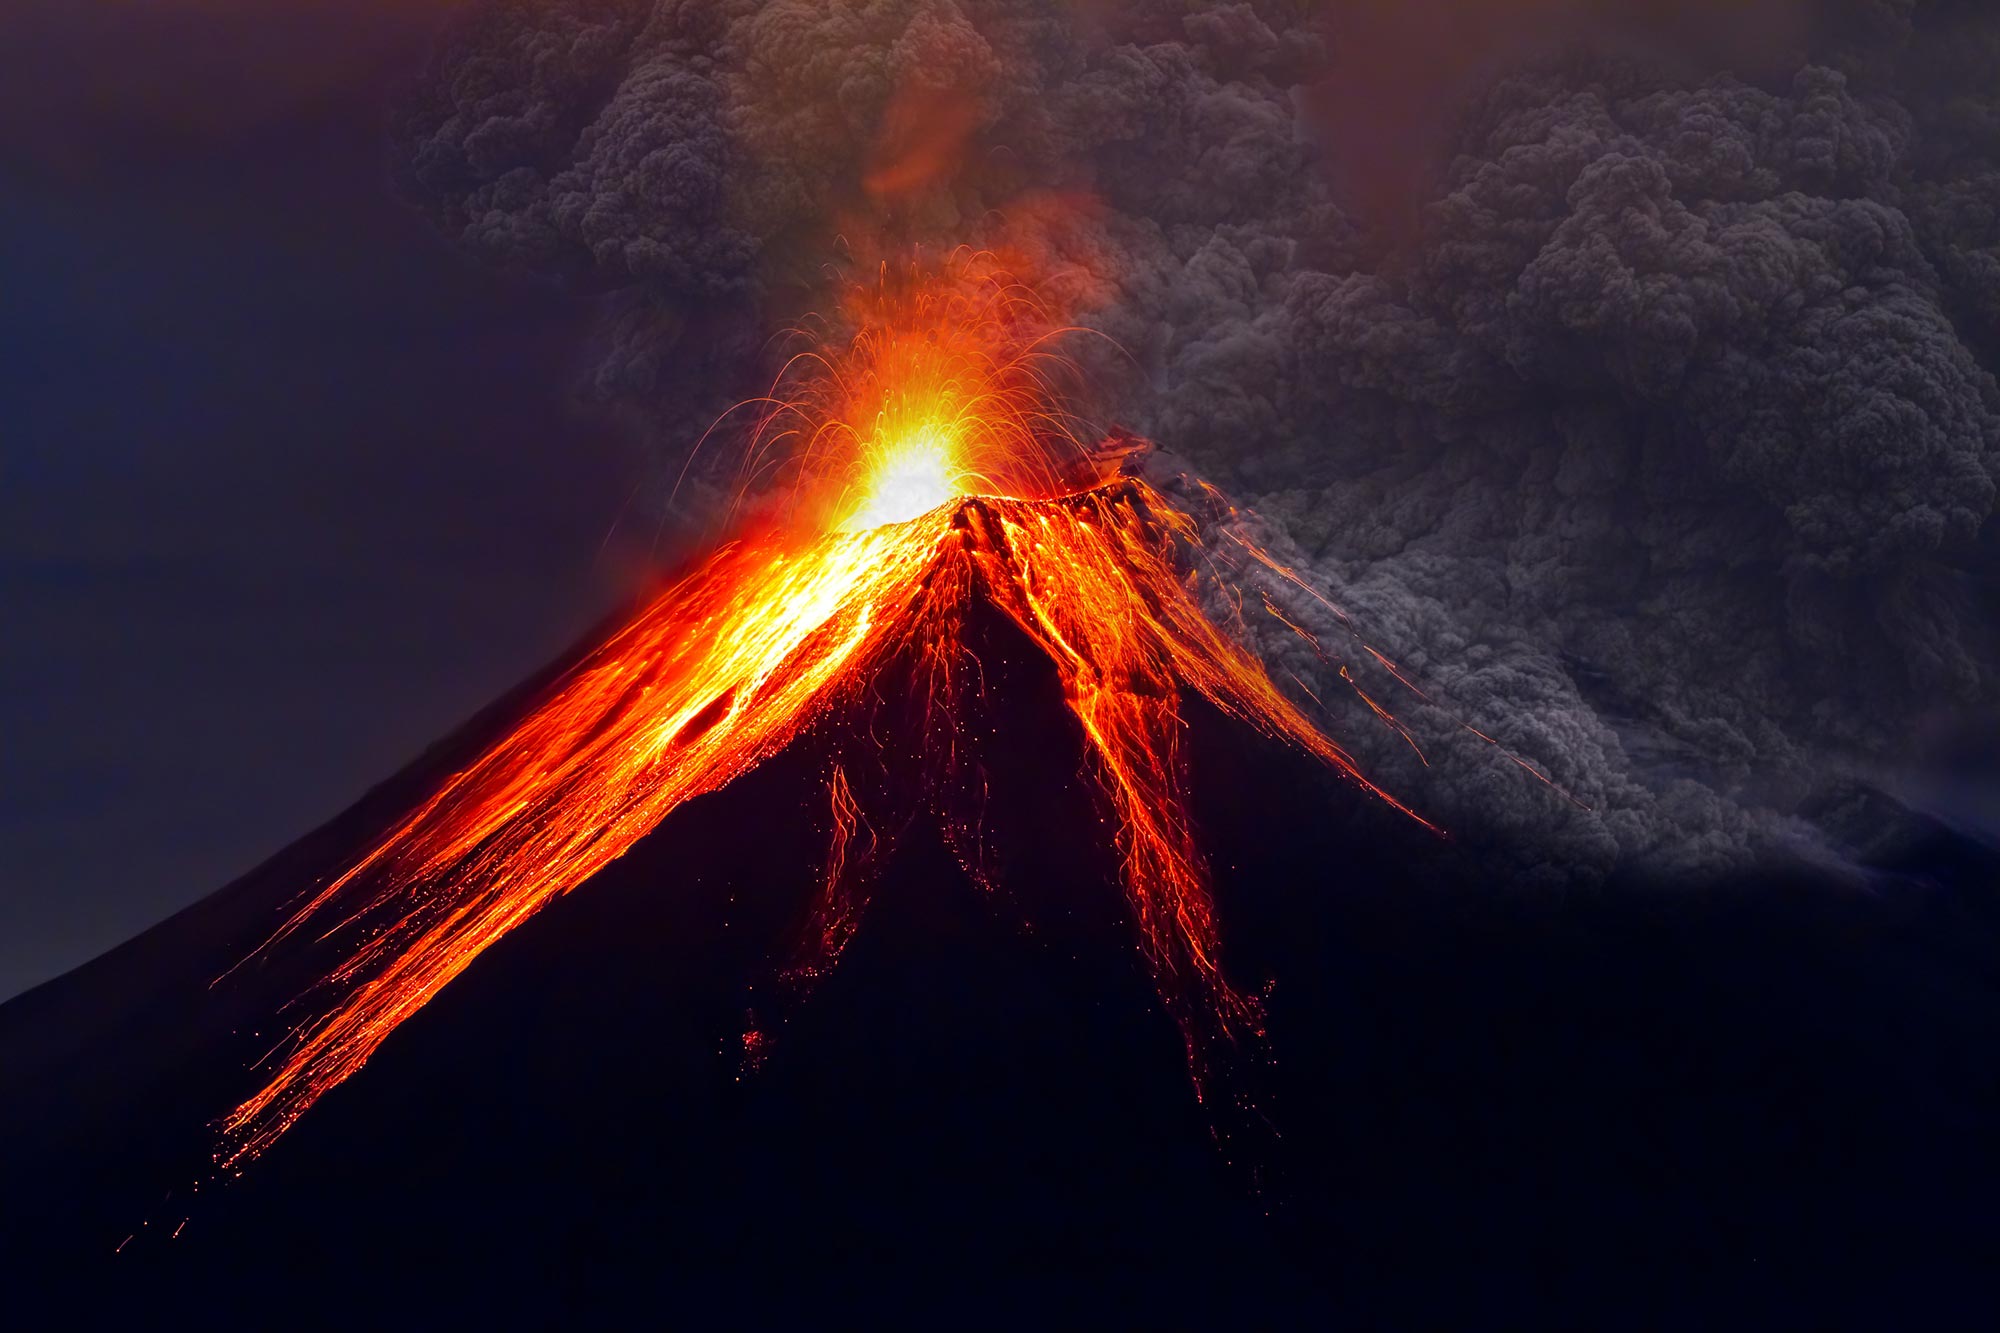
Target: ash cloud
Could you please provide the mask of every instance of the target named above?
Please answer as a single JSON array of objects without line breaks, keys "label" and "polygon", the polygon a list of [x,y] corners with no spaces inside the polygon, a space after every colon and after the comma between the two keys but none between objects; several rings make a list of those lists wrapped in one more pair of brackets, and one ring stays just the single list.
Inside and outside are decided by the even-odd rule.
[{"label": "ash cloud", "polygon": [[[1312,683],[1367,764],[1446,823],[1518,849],[1525,874],[1588,878],[1621,863],[1711,866],[1786,841],[1842,841],[1840,785],[1898,763],[1915,728],[1994,709],[2000,596],[2000,390],[2000,23],[1972,4],[1899,0],[1677,6],[1567,0],[1463,5],[1442,49],[1410,24],[1440,7],[1356,4],[1321,17],[1284,3],[1070,5],[1041,0],[660,0],[499,0],[457,26],[400,122],[400,165],[409,194],[474,254],[557,277],[604,300],[607,350],[595,386],[679,447],[765,373],[770,332],[828,300],[827,262],[840,247],[1002,246],[1124,350],[1081,345],[1111,416],[1160,440],[1253,511],[1260,538],[1311,574],[1439,703],[1426,706],[1373,674],[1365,688],[1404,710],[1432,766],[1341,691],[1335,671],[1278,621],[1247,613],[1246,630],[1278,667]],[[1545,769],[1590,808],[1557,800],[1457,723],[1462,719]],[[1342,640],[1329,612],[1274,584],[1272,599],[1329,644]]]}]

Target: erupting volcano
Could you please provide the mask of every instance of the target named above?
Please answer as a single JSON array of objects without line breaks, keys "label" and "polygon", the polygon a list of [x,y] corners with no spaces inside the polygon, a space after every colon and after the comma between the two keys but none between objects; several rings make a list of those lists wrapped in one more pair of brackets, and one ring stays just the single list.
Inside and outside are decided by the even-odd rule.
[{"label": "erupting volcano", "polygon": [[458,0],[445,4],[30,1],[9,31],[10,353],[0,526],[0,1166],[0,1274],[24,1327],[188,1318],[203,1327],[1015,1327],[1627,1326],[1769,1309],[1794,1325],[1985,1326],[2000,1224],[2000,21],[1945,0],[944,0]]},{"label": "erupting volcano", "polygon": [[[296,904],[265,948],[302,933],[340,953],[262,1067],[262,1084],[224,1119],[226,1169],[262,1152],[491,944],[611,863],[686,803],[755,769],[827,714],[872,708],[892,721],[872,731],[874,753],[838,754],[826,771],[829,851],[803,943],[786,977],[805,985],[832,966],[861,921],[870,876],[915,807],[927,808],[973,879],[987,880],[981,738],[963,724],[963,700],[983,689],[983,667],[964,630],[975,606],[996,609],[1049,661],[1081,735],[1133,924],[1161,996],[1181,1027],[1197,1089],[1206,1087],[1217,1050],[1263,1035],[1259,1003],[1224,974],[1207,864],[1189,814],[1180,739],[1183,692],[1314,756],[1398,809],[1274,685],[1262,666],[1198,605],[1198,526],[1119,462],[1142,445],[1124,436],[1085,448],[1051,381],[1059,368],[1039,305],[1002,279],[906,280],[885,275],[852,302],[850,341],[795,358],[757,414],[742,485],[783,494],[550,686],[516,726],[446,781],[346,868]],[[766,1036],[753,1028],[743,1040],[753,1060]]]}]

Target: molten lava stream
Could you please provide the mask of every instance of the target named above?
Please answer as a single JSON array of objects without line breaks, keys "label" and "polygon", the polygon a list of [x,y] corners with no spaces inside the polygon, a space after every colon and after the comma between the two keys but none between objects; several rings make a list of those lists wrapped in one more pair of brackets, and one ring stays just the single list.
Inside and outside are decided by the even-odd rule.
[{"label": "molten lava stream", "polygon": [[800,546],[771,541],[728,548],[669,591],[568,675],[516,730],[462,771],[355,865],[308,900],[278,930],[280,939],[339,905],[345,913],[322,937],[348,930],[361,937],[326,985],[351,988],[323,1016],[299,1028],[264,1086],[230,1115],[224,1127],[233,1140],[224,1165],[266,1148],[322,1093],[357,1070],[385,1037],[486,948],[554,897],[589,878],[635,843],[682,801],[718,787],[780,749],[815,713],[862,680],[893,639],[898,611],[912,603],[947,520],[938,512],[912,523],[830,535]]}]

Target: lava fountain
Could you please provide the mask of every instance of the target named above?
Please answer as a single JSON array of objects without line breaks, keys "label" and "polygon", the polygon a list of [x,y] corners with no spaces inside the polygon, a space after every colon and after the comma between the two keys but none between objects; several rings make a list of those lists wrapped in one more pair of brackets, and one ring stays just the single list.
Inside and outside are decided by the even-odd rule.
[{"label": "lava fountain", "polygon": [[[1400,810],[1276,688],[1260,664],[1201,610],[1182,571],[1198,542],[1196,526],[1143,481],[1108,466],[1062,414],[1051,377],[1059,368],[1028,296],[1000,282],[890,280],[855,295],[850,340],[794,359],[770,395],[745,406],[758,417],[741,489],[788,497],[706,557],[552,684],[511,731],[450,777],[336,877],[301,896],[270,942],[309,930],[340,959],[294,1009],[302,1015],[258,1068],[259,1086],[223,1120],[218,1165],[232,1170],[269,1147],[328,1090],[359,1071],[383,1041],[496,941],[620,856],[689,799],[720,788],[777,753],[820,716],[857,700],[891,659],[918,662],[926,712],[945,720],[979,668],[960,630],[975,603],[998,608],[1054,666],[1116,840],[1123,894],[1160,993],[1182,1028],[1199,1093],[1215,1042],[1262,1035],[1261,1005],[1224,976],[1208,867],[1190,817],[1179,740],[1184,692],[1305,751]],[[808,973],[832,966],[861,913],[851,882],[875,847],[863,813],[869,800],[837,765],[828,779],[834,838],[812,923]],[[956,786],[940,780],[926,799],[947,806]],[[941,807],[946,824],[962,831],[977,822]]]}]

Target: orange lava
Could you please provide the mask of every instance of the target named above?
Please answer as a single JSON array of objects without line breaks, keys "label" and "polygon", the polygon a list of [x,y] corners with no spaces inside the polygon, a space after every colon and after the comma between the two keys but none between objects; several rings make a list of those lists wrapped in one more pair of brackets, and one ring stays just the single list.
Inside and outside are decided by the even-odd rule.
[{"label": "orange lava", "polygon": [[[1194,525],[1139,479],[1080,475],[1050,407],[1038,343],[1009,327],[1011,295],[884,294],[844,354],[815,356],[807,389],[767,400],[766,436],[792,434],[790,457],[820,460],[782,525],[720,548],[557,681],[522,721],[293,912],[274,938],[308,929],[341,942],[345,959],[302,1004],[310,1013],[267,1060],[261,1086],[224,1119],[220,1165],[231,1168],[269,1147],[325,1092],[359,1070],[385,1038],[494,942],[620,856],[688,799],[720,788],[781,750],[819,717],[858,701],[893,658],[918,661],[931,708],[947,713],[977,667],[965,645],[964,618],[976,604],[999,608],[1053,664],[1114,827],[1124,892],[1157,983],[1185,1034],[1198,1089],[1210,1041],[1261,1032],[1260,1006],[1224,977],[1208,868],[1190,820],[1180,737],[1182,695],[1191,690],[1229,715],[1301,748],[1387,801],[1273,684],[1259,663],[1202,612],[1181,573],[1196,541]],[[859,922],[850,882],[867,873],[880,848],[843,769],[829,779],[832,832],[824,888],[808,928],[807,968],[830,967]]]}]

